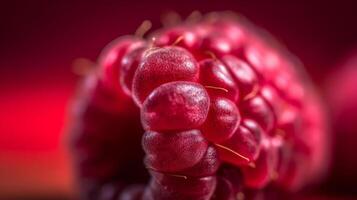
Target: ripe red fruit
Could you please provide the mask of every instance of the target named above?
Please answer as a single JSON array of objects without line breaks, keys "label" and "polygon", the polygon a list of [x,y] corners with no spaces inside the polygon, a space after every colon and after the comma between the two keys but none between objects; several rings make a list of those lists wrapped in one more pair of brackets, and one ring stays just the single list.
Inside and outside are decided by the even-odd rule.
[{"label": "ripe red fruit", "polygon": [[206,37],[205,37],[202,43],[202,46],[200,50],[204,52],[211,52],[217,56],[219,57],[229,54],[232,50],[232,45],[233,45],[229,40],[229,39],[223,36],[219,35],[210,35]]},{"label": "ripe red fruit", "polygon": [[245,34],[246,34],[243,27],[239,26],[238,27],[235,21],[235,23],[231,21],[225,20],[219,20],[219,19],[215,22],[214,23],[216,27],[221,30],[225,38],[227,38],[232,45],[232,51],[235,53],[239,53],[245,42],[247,42],[246,39],[247,39]]},{"label": "ripe red fruit", "polygon": [[240,115],[238,109],[235,104],[231,101],[225,98],[219,97],[212,97],[210,104],[210,109],[206,120],[201,129],[205,138],[212,142],[216,143],[221,142],[230,138],[239,126],[240,120]]},{"label": "ripe red fruit", "polygon": [[119,38],[115,40],[105,47],[105,48],[99,57],[98,62],[99,67],[100,65],[100,78],[105,86],[110,90],[111,90],[115,93],[124,94],[119,84],[118,85],[120,71],[121,69],[121,65],[123,58],[127,53],[144,45],[145,41],[139,38],[131,36],[125,36]]},{"label": "ripe red fruit", "polygon": [[128,95],[132,94],[131,93],[132,84],[134,75],[138,66],[142,59],[146,50],[146,46],[144,45],[143,45],[127,53],[122,59],[119,77],[120,81],[120,85],[122,86],[124,92]]},{"label": "ripe red fruit", "polygon": [[153,35],[154,41],[153,41],[155,46],[164,47],[162,46],[175,45],[180,46],[187,49],[197,49],[199,46],[199,37],[195,34],[193,30],[192,31],[189,27],[181,26],[177,26],[179,27],[175,27],[169,28],[158,33]]},{"label": "ripe red fruit", "polygon": [[294,155],[293,149],[291,145],[285,145],[279,150],[278,155],[279,153],[279,158],[277,168],[276,175],[279,175],[276,177],[276,184],[283,188],[289,188],[293,190],[300,187],[303,182],[304,173],[307,173],[304,171],[308,171],[311,170],[307,168],[307,164],[305,163],[301,163],[304,158],[303,159],[304,154],[296,154]]},{"label": "ripe red fruit", "polygon": [[353,51],[349,52],[335,67],[334,69],[330,71],[325,81],[324,89],[331,111],[331,120],[333,130],[334,156],[331,162],[332,165],[331,170],[331,176],[329,179],[330,184],[330,189],[340,192],[353,194],[355,191],[354,183],[357,177],[357,173],[355,169],[357,168],[357,160],[351,158],[351,153],[356,146],[357,132],[357,126],[356,122],[357,116],[357,49],[353,49]]},{"label": "ripe red fruit", "polygon": [[141,111],[141,118],[144,129],[149,130],[165,131],[172,130],[179,130],[197,128],[205,121],[210,104],[208,95],[205,89],[200,84],[189,82],[178,81],[164,84],[155,89],[148,97],[143,104]]},{"label": "ripe red fruit", "polygon": [[246,118],[242,120],[241,124],[245,127],[251,132],[258,143],[260,143],[264,133],[265,133],[256,121],[253,120],[248,118]]},{"label": "ripe red fruit", "polygon": [[151,169],[162,172],[176,172],[188,168],[192,167],[196,164],[202,159],[206,152],[208,147],[207,143],[201,134],[199,130],[191,130],[189,131],[178,132],[168,133],[160,133],[152,131],[149,131],[144,134],[142,143],[146,155],[145,161],[147,166]]},{"label": "ripe red fruit", "polygon": [[227,140],[217,144],[216,143],[220,158],[225,161],[233,164],[238,166],[247,165],[254,165],[254,161],[257,157],[259,153],[260,147],[260,143],[252,132],[247,128],[243,126],[239,126],[239,127],[232,137]]},{"label": "ripe red fruit", "polygon": [[272,130],[274,128],[275,122],[275,116],[272,110],[272,109],[266,101],[266,100],[261,97],[257,95],[258,96],[256,96],[241,103],[242,113],[243,116],[253,119],[255,119],[264,130],[268,132]]},{"label": "ripe red fruit", "polygon": [[[144,153],[141,147],[141,138],[143,131],[140,122],[140,118],[139,109],[132,103],[130,104],[126,101],[118,102],[118,98],[116,95],[108,94],[108,90],[103,87],[101,80],[98,80],[94,73],[84,78],[80,92],[73,103],[74,109],[71,110],[69,129],[70,133],[70,146],[73,153],[74,163],[76,167],[76,174],[79,179],[81,195],[84,199],[99,199],[102,197],[110,195],[118,195],[127,183],[139,183],[147,178],[146,169],[142,164],[142,160]],[[135,170],[135,174],[128,173]]]},{"label": "ripe red fruit", "polygon": [[215,147],[213,146],[209,146],[205,154],[199,162],[195,165],[194,166],[179,172],[179,174],[190,177],[200,177],[211,176],[215,175],[215,174],[218,169],[220,165],[220,161],[218,158],[218,153]]},{"label": "ripe red fruit", "polygon": [[248,187],[255,188],[262,188],[266,186],[270,181],[275,179],[276,177],[274,176],[278,176],[276,171],[278,159],[278,154],[277,150],[271,143],[271,141],[267,140],[264,138],[261,143],[261,148],[260,153],[256,161],[255,162],[254,166],[243,167],[242,170],[244,178],[245,183]]},{"label": "ripe red fruit", "polygon": [[212,199],[217,200],[236,200],[245,199],[244,190],[243,183],[242,185],[243,178],[241,172],[237,169],[227,165],[223,165],[219,172],[218,170],[217,182],[217,186],[213,196],[212,195]]},{"label": "ripe red fruit", "polygon": [[196,61],[190,53],[186,50],[182,48],[173,46],[171,47],[156,48],[148,49],[145,53],[141,63],[136,71],[133,82],[133,98],[136,103],[140,106],[147,96],[157,87],[164,83],[175,81],[197,81],[199,73],[199,69],[198,65]]},{"label": "ripe red fruit", "polygon": [[[285,190],[295,190],[320,177],[326,163],[328,153],[323,109],[314,91],[305,78],[301,76],[299,65],[289,54],[266,34],[262,34],[250,24],[242,19],[226,14],[213,13],[201,19],[194,20],[159,30],[147,39],[138,39],[134,37],[124,37],[108,48],[99,61],[100,77],[93,76],[96,92],[83,95],[86,101],[80,103],[83,114],[76,116],[76,126],[72,126],[72,131],[79,135],[75,142],[75,151],[78,156],[81,177],[87,181],[92,179],[95,185],[118,182],[122,185],[147,183],[149,179],[138,174],[150,172],[151,180],[145,188],[134,186],[123,191],[120,198],[154,200],[172,199],[181,200],[240,199],[244,197],[260,197],[267,186],[272,185]],[[101,186],[95,186],[96,193],[101,193]],[[143,141],[140,147],[140,135]]]},{"label": "ripe red fruit", "polygon": [[251,66],[250,66],[245,62],[235,57],[230,55],[222,56],[222,60],[232,74],[235,81],[236,81],[239,88],[240,94],[241,97],[245,97],[249,94],[253,94],[253,96],[256,89],[257,91],[258,81],[257,77]]},{"label": "ripe red fruit", "polygon": [[157,192],[156,195],[160,198],[161,194],[162,195],[167,197],[163,199],[172,199],[172,198],[180,200],[189,199],[195,200],[196,199],[209,199],[213,192],[216,184],[216,177],[214,176],[200,177],[202,178],[190,177],[186,178],[173,175],[160,173],[156,172],[151,172],[154,180],[155,180],[151,187],[153,187],[152,190]]},{"label": "ripe red fruit", "polygon": [[239,95],[238,88],[229,72],[225,66],[220,61],[213,59],[202,60],[199,64],[200,66],[200,78],[199,82],[207,88],[208,93],[212,96],[221,96],[226,97],[230,99],[234,102],[238,100]]},{"label": "ripe red fruit", "polygon": [[217,185],[213,196],[212,197],[213,200],[233,200],[237,199],[235,197],[236,194],[233,191],[232,186],[233,188],[232,183],[231,183],[226,179],[221,177],[217,177]]}]

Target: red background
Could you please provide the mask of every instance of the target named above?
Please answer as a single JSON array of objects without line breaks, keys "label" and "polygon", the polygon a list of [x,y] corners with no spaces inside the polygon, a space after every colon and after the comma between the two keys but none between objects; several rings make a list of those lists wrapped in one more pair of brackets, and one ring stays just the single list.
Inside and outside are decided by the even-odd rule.
[{"label": "red background", "polygon": [[157,2],[153,1],[139,2],[134,1],[97,3],[82,1],[13,1],[0,3],[0,154],[0,198],[22,198],[26,197],[67,199],[73,197],[75,191],[64,140],[66,113],[72,95],[73,95],[77,77],[71,71],[72,62],[77,58],[82,57],[94,60],[105,45],[118,36],[125,34],[132,34],[140,23],[147,19],[152,21],[155,28],[160,27],[160,15],[172,9],[185,17],[194,10],[199,10],[204,13],[209,11],[232,10],[244,15],[256,24],[266,29],[274,35],[302,60],[313,77],[316,83],[322,83],[324,77],[357,42],[357,23],[356,7],[353,2],[339,1],[332,2],[320,1],[305,3],[301,1],[266,1],[262,3],[258,1],[225,1],[221,0],[216,2],[198,1]]}]

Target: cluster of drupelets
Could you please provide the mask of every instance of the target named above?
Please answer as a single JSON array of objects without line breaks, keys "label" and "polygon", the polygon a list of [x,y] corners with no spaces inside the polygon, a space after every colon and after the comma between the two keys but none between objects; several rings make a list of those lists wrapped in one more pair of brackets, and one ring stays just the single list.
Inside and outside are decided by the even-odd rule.
[{"label": "cluster of drupelets", "polygon": [[[101,54],[95,71],[86,77],[75,107],[73,126],[72,131],[74,135],[73,143],[79,175],[89,198],[152,199],[203,199],[232,200],[247,197],[249,191],[272,187],[295,190],[319,176],[324,168],[326,156],[325,131],[321,108],[310,86],[298,70],[298,63],[269,37],[242,19],[225,14],[210,14],[199,20],[192,20],[154,32],[145,39],[135,36],[124,36],[111,43]],[[150,172],[150,182],[146,185],[136,185],[123,189],[128,184],[136,184],[146,182],[145,170]]]}]

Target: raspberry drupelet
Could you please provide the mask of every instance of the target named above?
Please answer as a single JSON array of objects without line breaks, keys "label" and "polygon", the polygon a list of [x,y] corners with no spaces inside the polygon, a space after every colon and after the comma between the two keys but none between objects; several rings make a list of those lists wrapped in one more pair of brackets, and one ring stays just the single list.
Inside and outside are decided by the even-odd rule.
[{"label": "raspberry drupelet", "polygon": [[323,109],[317,96],[302,70],[298,61],[266,34],[256,28],[245,20],[230,13],[211,13],[199,19],[185,22],[156,31],[145,39],[134,36],[125,36],[116,40],[101,54],[96,71],[86,76],[73,110],[73,120],[70,130],[73,136],[71,142],[80,181],[86,199],[164,200],[168,199],[183,200],[228,200],[250,198],[251,191],[259,191],[259,195],[267,188],[288,191],[295,191],[307,184],[315,182],[323,175],[328,159],[328,144]]}]

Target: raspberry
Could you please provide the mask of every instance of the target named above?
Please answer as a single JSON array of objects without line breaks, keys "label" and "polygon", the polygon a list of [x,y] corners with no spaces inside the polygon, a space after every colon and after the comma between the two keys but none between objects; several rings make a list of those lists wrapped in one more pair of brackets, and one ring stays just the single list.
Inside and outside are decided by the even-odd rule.
[{"label": "raspberry", "polygon": [[213,192],[212,189],[212,185],[215,185],[216,181],[216,180],[214,176],[201,177],[198,178],[194,177],[190,177],[184,178],[156,172],[151,172],[151,175],[152,173],[154,179],[159,183],[163,185],[172,186],[174,187],[175,192],[186,194],[200,194],[205,193],[208,191],[209,193]]},{"label": "raspberry", "polygon": [[228,98],[232,100],[233,101],[237,101],[238,99],[238,88],[226,67],[220,62],[216,60],[212,59],[207,59],[200,62],[200,83],[207,87],[208,88],[212,88],[208,90],[208,91],[211,96],[223,96]]},{"label": "raspberry", "polygon": [[[212,197],[213,200],[232,200],[239,199],[235,197],[236,195],[236,194],[233,190],[233,186],[231,182],[230,182],[226,179],[222,177],[218,177],[217,180],[217,184],[216,189],[213,196]],[[239,182],[238,184],[240,184]]]},{"label": "raspberry", "polygon": [[271,108],[267,103],[265,99],[258,95],[256,95],[256,96],[241,103],[242,110],[242,114],[243,112],[246,117],[253,119],[255,119],[259,124],[265,131],[270,132],[273,128],[275,124],[275,116]]},{"label": "raspberry", "polygon": [[187,27],[181,26],[177,26],[179,27],[172,27],[155,34],[152,38],[155,38],[154,43],[155,46],[159,46],[160,47],[165,46],[168,44],[174,44],[179,45],[187,49],[197,49],[199,46],[199,40],[198,36],[194,33],[194,31]]},{"label": "raspberry", "polygon": [[[114,199],[127,184],[144,182],[147,177],[146,170],[142,163],[142,159],[144,155],[141,146],[141,137],[143,130],[141,127],[139,111],[133,103],[127,105],[126,96],[123,102],[118,101],[117,95],[108,95],[102,81],[97,78],[94,73],[85,78],[79,94],[74,103],[70,118],[71,122],[69,131],[71,136],[70,141],[71,148],[74,154],[77,175],[80,179],[80,187],[82,195],[84,199],[104,199],[104,196],[113,195]],[[108,187],[115,191],[108,194]],[[136,173],[130,173],[133,169]]]},{"label": "raspberry", "polygon": [[[122,199],[198,199],[207,200],[211,199],[228,200],[258,197],[271,185],[289,191],[298,189],[320,177],[327,159],[324,113],[312,87],[301,74],[298,63],[281,47],[276,44],[268,35],[262,34],[248,22],[225,13],[212,13],[202,18],[165,28],[154,33],[148,38],[125,37],[118,40],[102,54],[99,64],[100,72],[98,77],[93,75],[95,82],[94,93],[87,93],[81,98],[88,100],[78,103],[84,113],[76,117],[72,132],[76,133],[74,149],[79,159],[85,160],[79,164],[82,180],[92,180],[98,187],[94,190],[100,193],[100,186],[106,183],[119,182],[121,186],[115,194]],[[142,172],[149,172],[151,177],[141,176]],[[149,181],[146,186],[131,184],[142,184]],[[145,165],[146,169],[140,169]]]},{"label": "raspberry", "polygon": [[220,97],[215,97],[211,99],[209,114],[207,118],[201,129],[204,135],[209,141],[214,142],[220,142],[229,139],[233,134],[238,127],[240,122],[240,115],[238,109],[235,104],[231,101],[227,99]]},{"label": "raspberry", "polygon": [[143,198],[144,199],[153,199],[151,200],[158,199],[169,200],[173,198],[179,200],[194,200],[209,199],[214,191],[212,190],[216,185],[216,181],[215,177],[191,178],[185,179],[181,177],[167,175],[159,173],[152,173],[152,176],[156,179],[151,181]]},{"label": "raspberry", "polygon": [[124,57],[127,53],[144,45],[145,41],[139,38],[134,37],[130,36],[125,36],[117,39],[110,43],[103,51],[99,57],[98,63],[100,67],[101,73],[101,77],[100,77],[104,84],[109,90],[113,90],[113,93],[122,94],[123,92],[119,84],[117,84],[120,76],[121,67],[121,63]]},{"label": "raspberry", "polygon": [[334,69],[329,72],[327,78],[326,78],[324,87],[328,103],[331,109],[331,119],[333,134],[334,152],[334,158],[331,162],[331,175],[329,178],[329,189],[339,192],[353,194],[355,190],[353,186],[352,187],[354,181],[357,177],[356,169],[357,163],[356,159],[350,159],[351,150],[356,146],[356,139],[357,127],[356,123],[357,115],[357,92],[356,88],[357,82],[357,50],[355,46],[347,55],[343,57],[341,61],[336,65]]},{"label": "raspberry", "polygon": [[236,200],[245,199],[245,192],[246,192],[242,184],[243,178],[242,174],[241,173],[238,169],[228,165],[223,165],[219,171],[218,170],[217,185],[214,195],[213,194],[212,199],[217,200]]},{"label": "raspberry", "polygon": [[222,60],[227,67],[227,68],[232,74],[234,79],[237,83],[238,86],[239,84],[240,96],[245,97],[249,94],[254,94],[258,88],[257,89],[258,84],[258,80],[256,75],[253,69],[245,62],[235,57],[230,55],[225,55],[227,56],[222,57]]},{"label": "raspberry", "polygon": [[161,48],[153,48],[146,51],[143,59],[135,73],[132,89],[134,101],[140,106],[145,99],[152,91],[154,89],[164,83],[174,81],[195,81],[198,79],[199,69],[197,63],[192,56],[188,51],[182,48],[178,47],[165,47]]},{"label": "raspberry", "polygon": [[216,172],[218,169],[220,165],[220,161],[218,158],[218,153],[216,149],[212,146],[209,146],[205,154],[199,162],[192,167],[179,172],[181,173],[180,174],[185,176],[192,177],[198,177],[213,176]]},{"label": "raspberry", "polygon": [[203,86],[195,83],[178,81],[179,82],[172,82],[161,85],[154,90],[145,101],[141,110],[141,118],[144,129],[163,131],[172,130],[180,130],[200,127],[205,120],[207,116],[209,105],[209,98],[207,93]]},{"label": "raspberry", "polygon": [[192,167],[200,161],[205,154],[207,150],[208,145],[201,134],[199,130],[190,130],[190,131],[171,133],[146,132],[143,137],[143,147],[146,154],[146,165],[151,169],[152,169],[164,172],[173,172],[181,170]]},{"label": "raspberry", "polygon": [[127,53],[122,59],[119,77],[120,78],[120,82],[124,92],[128,95],[130,95],[133,78],[139,63],[144,55],[143,55],[146,49],[146,46],[142,46],[135,49]]},{"label": "raspberry", "polygon": [[232,48],[232,43],[224,36],[213,35],[209,35],[203,39],[201,50],[203,51],[207,51],[211,52],[220,57],[223,55],[229,54],[231,52]]},{"label": "raspberry", "polygon": [[261,143],[261,147],[259,156],[258,157],[255,162],[254,167],[243,167],[242,170],[244,178],[245,183],[248,187],[255,188],[262,188],[266,186],[269,182],[271,180],[275,178],[276,174],[277,173],[273,170],[276,170],[278,161],[277,158],[277,149],[274,148],[269,140],[264,138]]},{"label": "raspberry", "polygon": [[259,143],[252,132],[247,128],[243,126],[239,126],[238,130],[234,133],[232,137],[225,141],[217,145],[220,157],[227,162],[234,164],[238,166],[244,165],[248,165],[254,161],[258,155],[259,151]]}]

